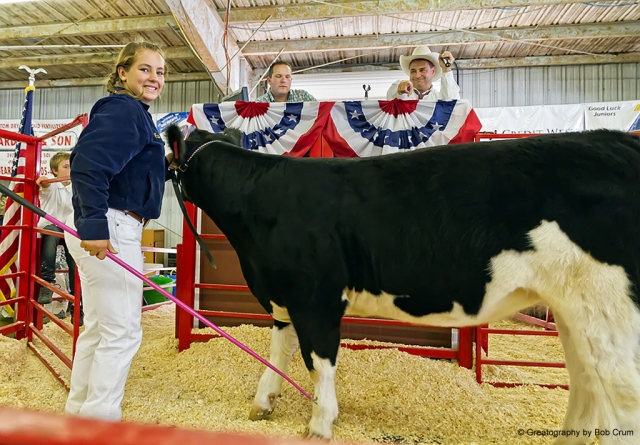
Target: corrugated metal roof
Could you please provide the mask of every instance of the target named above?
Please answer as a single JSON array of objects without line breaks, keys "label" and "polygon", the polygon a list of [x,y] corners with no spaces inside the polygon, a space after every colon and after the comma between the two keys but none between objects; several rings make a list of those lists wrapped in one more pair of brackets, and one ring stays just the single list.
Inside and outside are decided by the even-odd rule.
[{"label": "corrugated metal roof", "polygon": [[[521,2],[497,1],[498,7],[477,8],[478,1],[446,2],[455,5],[449,9],[427,10],[432,2],[421,2],[426,10],[407,12],[354,11],[358,3],[343,1],[324,2],[277,0],[237,0],[232,3],[229,34],[240,46],[251,40],[247,52],[256,43],[271,43],[287,48],[280,58],[293,65],[294,71],[311,68],[329,70],[386,69],[397,68],[399,55],[409,55],[417,44],[429,44],[433,51],[452,51],[462,70],[465,62],[476,61],[469,68],[482,67],[482,61],[489,59],[514,59],[513,67],[531,57],[548,57],[535,62],[548,65],[566,64],[565,56],[585,56],[570,63],[603,63],[599,55],[622,54],[627,56],[626,61],[640,61],[640,5],[638,1],[573,2],[568,0],[550,0],[545,4],[521,6]],[[167,3],[162,0],[57,0],[0,5],[0,84],[24,80],[26,76],[7,60],[40,57],[34,64],[45,68],[48,72],[42,79],[93,79],[105,76],[111,66],[103,60],[75,59],[76,55],[111,53],[114,59],[119,49],[105,45],[121,45],[140,38],[154,42],[166,48],[186,48],[186,42]],[[182,51],[179,58],[168,58],[169,81],[174,74],[207,76],[204,66],[195,55]],[[278,16],[284,8],[308,7],[318,14],[299,14],[292,20],[270,19],[260,27],[263,20],[246,22],[242,12],[264,7]],[[260,73],[274,60],[275,50],[269,53],[249,53],[244,57],[250,67]],[[124,18],[157,18],[158,23],[150,30],[141,21],[139,27],[129,25],[108,30],[105,24]],[[189,0],[204,8],[213,5],[224,20],[226,1]],[[527,41],[529,34],[548,28],[555,38]],[[46,59],[54,56],[72,57],[73,63],[66,64]],[[634,34],[612,26],[625,24],[637,30]],[[498,30],[510,31],[513,37],[502,37],[496,34]],[[391,37],[397,37],[392,46],[384,44]],[[594,26],[601,23],[613,25],[608,29]],[[42,32],[42,25],[57,25]],[[343,13],[328,12],[330,7]],[[85,29],[77,34],[74,29]]]}]

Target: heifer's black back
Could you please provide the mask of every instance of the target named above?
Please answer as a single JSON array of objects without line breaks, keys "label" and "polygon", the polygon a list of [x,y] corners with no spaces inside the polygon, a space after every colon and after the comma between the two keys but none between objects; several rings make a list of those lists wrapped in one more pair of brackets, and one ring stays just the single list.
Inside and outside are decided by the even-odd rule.
[{"label": "heifer's black back", "polygon": [[[526,234],[543,220],[556,221],[573,242],[600,261],[623,266],[636,287],[639,279],[638,252],[640,233],[636,218],[640,213],[640,144],[637,137],[603,131],[580,134],[562,134],[515,140],[455,145],[365,159],[298,159],[260,154],[219,142],[197,154],[181,181],[188,197],[214,220],[237,250],[249,285],[256,285],[259,299],[263,291],[276,303],[288,306],[284,296],[289,288],[316,295],[317,289],[340,294],[345,287],[378,295],[381,291],[396,295],[425,296],[413,301],[405,299],[406,307],[416,314],[447,310],[455,300],[470,314],[478,311],[489,275],[487,268],[490,259],[507,248],[522,252],[530,248]],[[217,136],[196,131],[186,143],[191,149]],[[331,304],[323,296],[321,304]]]}]

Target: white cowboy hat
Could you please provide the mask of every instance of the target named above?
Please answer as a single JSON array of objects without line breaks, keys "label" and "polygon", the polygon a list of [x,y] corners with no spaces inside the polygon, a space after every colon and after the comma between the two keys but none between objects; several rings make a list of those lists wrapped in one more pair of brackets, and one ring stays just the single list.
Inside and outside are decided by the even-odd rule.
[{"label": "white cowboy hat", "polygon": [[433,78],[432,76],[432,81],[436,81],[441,77],[442,73],[442,69],[439,63],[439,58],[440,54],[435,52],[431,52],[428,46],[422,45],[415,48],[411,56],[400,56],[400,64],[404,72],[408,75],[411,73],[409,67],[412,61],[419,59],[423,59],[427,60],[431,62],[435,68],[435,72]]}]

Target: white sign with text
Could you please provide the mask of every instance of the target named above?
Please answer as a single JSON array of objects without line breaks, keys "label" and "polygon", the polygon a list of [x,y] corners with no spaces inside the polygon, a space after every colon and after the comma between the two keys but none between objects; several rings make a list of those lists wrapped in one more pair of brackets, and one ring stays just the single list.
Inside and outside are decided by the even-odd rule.
[{"label": "white sign with text", "polygon": [[[51,176],[49,168],[49,160],[57,151],[71,151],[76,144],[79,136],[83,128],[80,124],[70,129],[44,141],[42,149],[40,175],[47,175]],[[16,142],[9,139],[0,137],[0,175],[6,176],[10,175],[13,161]],[[43,136],[58,128],[68,124],[71,120],[63,119],[59,120],[35,120],[32,125],[35,136]],[[18,133],[20,120],[0,120],[0,129]]]}]

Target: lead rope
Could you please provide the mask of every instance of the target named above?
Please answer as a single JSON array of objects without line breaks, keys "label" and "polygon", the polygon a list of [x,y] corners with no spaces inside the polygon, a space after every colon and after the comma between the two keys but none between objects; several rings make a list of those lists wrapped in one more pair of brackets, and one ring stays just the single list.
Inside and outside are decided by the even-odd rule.
[{"label": "lead rope", "polygon": [[[193,309],[167,292],[151,281],[143,279],[143,280],[160,292],[166,297],[173,301],[180,307],[222,336],[259,361],[280,376],[294,387],[305,397],[314,403],[317,403],[311,396],[294,381],[283,372],[263,358],[251,349],[225,332]],[[190,229],[201,247],[204,251],[214,268],[217,268],[210,252],[198,234],[186,210],[177,178],[175,167],[171,172],[171,178],[175,193],[180,207]],[[185,173],[189,161],[193,158],[196,153],[210,143],[206,143],[199,147],[189,158],[184,164],[178,164],[176,168]],[[174,159],[180,161],[177,142],[173,147],[174,155]],[[114,261],[119,260],[117,257],[113,257]],[[111,255],[108,251],[107,256]],[[0,184],[1,189],[3,184]]]},{"label": "lead rope", "polygon": [[[183,302],[152,281],[146,276],[107,250],[106,256],[120,266],[140,279],[148,285],[191,315],[212,329],[221,336],[229,341],[253,357],[280,376],[294,387],[305,397],[314,403],[316,403],[312,397],[300,386],[283,372],[238,340],[223,330]],[[80,238],[77,232],[45,212],[11,190],[7,187],[0,183],[0,194],[6,195],[27,209],[50,222],[64,231],[79,239]]]},{"label": "lead rope", "polygon": [[187,223],[189,228],[193,234],[196,240],[215,270],[217,266],[208,248],[197,232],[187,212],[183,199],[181,190],[177,178],[175,170],[171,170],[171,177],[173,188],[181,210]]}]

